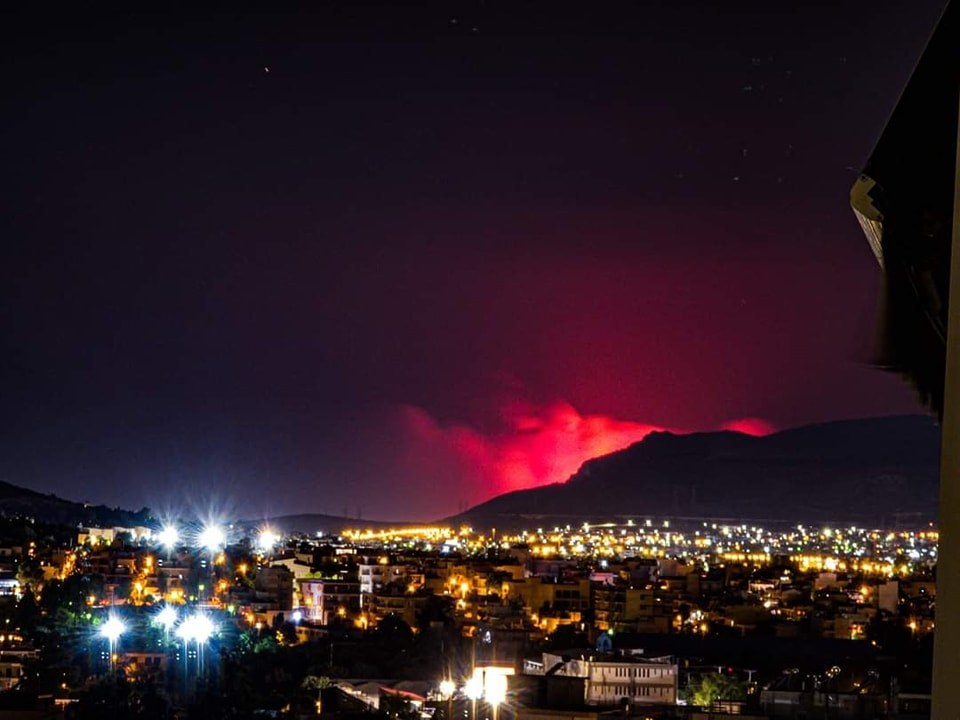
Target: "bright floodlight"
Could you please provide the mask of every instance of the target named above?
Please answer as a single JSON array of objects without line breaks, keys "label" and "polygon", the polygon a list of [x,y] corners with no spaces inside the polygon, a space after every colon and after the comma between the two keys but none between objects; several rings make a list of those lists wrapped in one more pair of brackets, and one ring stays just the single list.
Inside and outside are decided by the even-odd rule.
[{"label": "bright floodlight", "polygon": [[195,614],[182,621],[175,631],[176,636],[186,642],[196,641],[199,644],[204,644],[215,631],[216,627],[210,618],[204,615],[199,614]]},{"label": "bright floodlight", "polygon": [[259,533],[257,542],[258,548],[264,551],[269,551],[278,543],[280,539],[279,535],[268,528],[264,528]]},{"label": "bright floodlight", "polygon": [[168,549],[173,549],[177,544],[179,540],[179,533],[176,527],[172,525],[165,525],[160,531],[157,536],[160,544]]},{"label": "bright floodlight", "polygon": [[294,610],[291,616],[291,621],[296,624],[300,623],[303,618],[303,614],[301,610],[297,609],[298,610]]},{"label": "bright floodlight", "polygon": [[485,697],[490,704],[496,706],[504,702],[506,698],[507,688],[507,680],[506,676],[499,674],[492,674],[487,676],[487,680],[485,690]]},{"label": "bright floodlight", "polygon": [[441,681],[439,685],[439,689],[441,694],[444,698],[450,698],[454,693],[456,689],[456,686],[454,682],[448,679]]},{"label": "bright floodlight", "polygon": [[202,530],[199,537],[200,545],[212,551],[216,551],[225,543],[225,535],[223,529],[216,525],[207,525]]},{"label": "bright floodlight", "polygon": [[194,618],[190,617],[185,619],[176,627],[175,634],[178,638],[184,640],[184,642],[188,642],[193,639],[195,621],[194,623]]},{"label": "bright floodlight", "polygon": [[113,644],[127,629],[125,623],[116,617],[110,616],[101,626],[99,632],[101,636],[107,639]]},{"label": "bright floodlight", "polygon": [[463,689],[465,695],[471,700],[478,700],[483,694],[483,678],[478,674],[476,674],[467,680]]},{"label": "bright floodlight", "polygon": [[199,644],[204,644],[216,630],[214,623],[205,615],[196,615],[195,619],[194,640]]},{"label": "bright floodlight", "polygon": [[155,619],[156,623],[164,627],[164,629],[168,631],[176,624],[178,616],[176,609],[172,606],[166,605],[160,610]]}]

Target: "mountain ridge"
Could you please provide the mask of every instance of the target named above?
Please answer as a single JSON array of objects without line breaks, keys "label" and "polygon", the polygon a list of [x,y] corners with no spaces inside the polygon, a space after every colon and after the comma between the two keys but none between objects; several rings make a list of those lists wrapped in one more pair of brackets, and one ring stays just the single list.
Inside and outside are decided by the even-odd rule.
[{"label": "mountain ridge", "polygon": [[111,508],[105,505],[95,505],[67,500],[51,493],[47,494],[0,480],[0,517],[29,517],[42,522],[63,525],[88,526],[117,526],[121,527],[150,526],[155,524],[155,520],[147,507],[136,512],[117,507]]},{"label": "mountain ridge", "polygon": [[518,519],[576,518],[586,521],[629,515],[634,516],[763,519],[775,522],[833,521],[867,523],[909,516],[923,523],[935,518],[938,484],[939,432],[932,419],[919,415],[829,421],[793,428],[758,437],[729,430],[686,434],[658,431],[622,450],[588,460],[565,482],[500,495],[446,520],[483,527],[519,527]]}]

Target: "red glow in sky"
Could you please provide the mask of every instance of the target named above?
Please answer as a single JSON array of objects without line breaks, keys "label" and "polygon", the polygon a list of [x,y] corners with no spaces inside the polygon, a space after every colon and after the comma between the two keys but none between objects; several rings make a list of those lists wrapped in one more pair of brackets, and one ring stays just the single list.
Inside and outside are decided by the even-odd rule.
[{"label": "red glow in sky", "polygon": [[768,435],[773,433],[777,430],[771,423],[761,418],[749,417],[724,423],[720,429],[733,431],[757,437]]},{"label": "red glow in sky", "polygon": [[[560,401],[544,406],[515,400],[501,407],[502,428],[494,434],[483,434],[476,429],[462,424],[442,424],[421,408],[406,405],[402,410],[402,421],[407,438],[407,472],[447,476],[441,482],[447,491],[446,502],[454,502],[454,495],[468,506],[502,493],[565,481],[587,460],[619,450],[641,440],[651,432],[665,429],[653,425],[596,414],[583,415],[568,402]],[[771,433],[774,427],[761,419],[748,418],[727,423],[725,428],[755,435]]]},{"label": "red glow in sky", "polygon": [[566,480],[588,459],[613,452],[640,440],[653,431],[663,429],[651,425],[599,415],[581,415],[570,403],[558,402],[543,408],[529,405],[512,407],[504,410],[508,429],[501,436],[487,440],[498,479],[497,488],[499,492],[536,486]]},{"label": "red glow in sky", "polygon": [[[440,457],[452,461],[449,472],[460,476],[450,478],[451,489],[460,482],[468,482],[472,487],[463,488],[463,495],[472,503],[498,494],[567,480],[586,460],[618,450],[642,439],[652,431],[663,429],[651,425],[599,415],[583,415],[567,402],[559,401],[543,407],[523,402],[510,403],[501,410],[503,429],[493,435],[485,435],[465,425],[439,423],[424,410],[411,406],[403,407],[403,419],[406,431],[413,436],[414,455],[429,454],[434,467]],[[414,457],[408,456],[414,467],[420,464]]]}]

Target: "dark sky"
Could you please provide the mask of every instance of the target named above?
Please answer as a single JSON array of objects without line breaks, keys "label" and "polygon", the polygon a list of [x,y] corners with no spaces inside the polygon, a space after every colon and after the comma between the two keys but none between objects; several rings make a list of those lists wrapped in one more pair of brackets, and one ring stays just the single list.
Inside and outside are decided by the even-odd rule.
[{"label": "dark sky", "polygon": [[943,0],[872,2],[742,2],[526,3],[489,1],[426,4],[306,3],[283,12],[132,12],[107,16],[31,3],[41,14],[0,16],[4,98],[0,127],[4,211],[0,215],[0,479],[79,500],[167,510],[210,505],[245,516],[312,511],[402,519],[437,517],[506,489],[564,479],[586,458],[635,441],[652,426],[694,431],[738,424],[757,431],[837,418],[918,411],[901,381],[868,367],[879,270],[848,208],[847,194],[937,19]]}]

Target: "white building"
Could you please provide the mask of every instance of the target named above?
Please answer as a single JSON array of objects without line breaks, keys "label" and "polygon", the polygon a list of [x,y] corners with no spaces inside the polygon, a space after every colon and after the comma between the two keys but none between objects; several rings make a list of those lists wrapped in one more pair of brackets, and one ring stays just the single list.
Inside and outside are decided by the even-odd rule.
[{"label": "white building", "polygon": [[387,562],[379,561],[373,564],[358,564],[358,573],[361,594],[377,592],[384,586],[392,582],[405,582],[408,574],[408,566],[404,564],[391,564]]},{"label": "white building", "polygon": [[610,653],[582,653],[577,658],[544,652],[541,672],[552,675],[584,678],[584,703],[591,706],[617,705],[627,702],[631,704],[676,704],[678,691],[678,664],[670,657],[648,658]]}]

